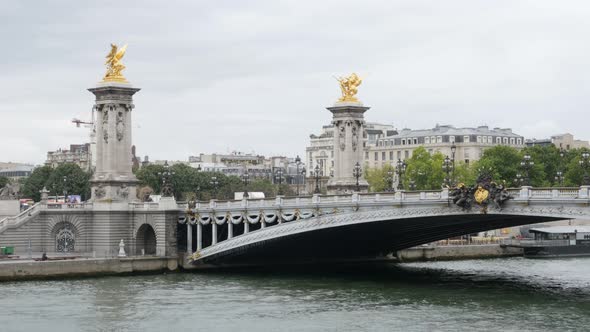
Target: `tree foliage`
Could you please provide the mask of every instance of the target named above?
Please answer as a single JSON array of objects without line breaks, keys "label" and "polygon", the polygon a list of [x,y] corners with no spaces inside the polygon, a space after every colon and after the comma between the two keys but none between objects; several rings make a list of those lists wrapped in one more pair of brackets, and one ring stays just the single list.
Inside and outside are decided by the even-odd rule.
[{"label": "tree foliage", "polygon": [[[173,188],[174,195],[177,200],[188,200],[195,196],[200,200],[207,200],[215,198],[222,200],[233,199],[236,192],[244,192],[246,188],[241,178],[237,176],[228,176],[219,172],[203,172],[184,164],[175,164],[169,168],[171,174],[171,181]],[[140,169],[135,173],[142,186],[148,186],[152,188],[155,193],[160,193],[162,185],[162,178],[160,174],[164,172],[164,166],[160,165],[148,165]],[[267,179],[251,179],[247,189],[250,192],[264,192],[265,197],[272,197],[278,194],[278,185],[272,183]],[[287,184],[281,184],[281,190],[283,195],[290,196],[294,195],[293,190]],[[213,179],[215,176],[217,185],[215,185]]]},{"label": "tree foliage", "polygon": [[0,176],[0,188],[2,188],[6,186],[6,184],[10,183],[10,182],[8,178],[3,176]]},{"label": "tree foliage", "polygon": [[[22,196],[38,201],[40,200],[40,192],[44,187],[50,191],[50,195],[63,195],[64,191],[71,195],[80,195],[83,201],[90,198],[90,184],[91,174],[81,169],[78,165],[72,164],[63,164],[54,169],[49,166],[43,166],[34,169],[32,173],[24,182],[21,190]],[[64,182],[64,176],[66,180]]]}]

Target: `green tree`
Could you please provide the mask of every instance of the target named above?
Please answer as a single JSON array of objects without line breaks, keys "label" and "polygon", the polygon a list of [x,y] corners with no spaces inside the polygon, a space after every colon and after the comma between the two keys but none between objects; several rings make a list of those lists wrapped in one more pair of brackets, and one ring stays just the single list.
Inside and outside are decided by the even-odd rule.
[{"label": "green tree", "polygon": [[90,199],[90,185],[91,173],[85,171],[75,164],[67,163],[58,166],[51,173],[45,184],[48,189],[52,191],[57,191],[60,195],[66,191],[68,195],[80,195],[83,201]]},{"label": "green tree", "polygon": [[409,187],[410,181],[414,181],[417,190],[429,190],[440,189],[443,184],[446,175],[442,168],[444,157],[441,153],[438,152],[432,155],[422,146],[413,151],[412,157],[406,160],[407,165],[406,172],[403,178],[404,186],[407,190]]},{"label": "green tree", "polygon": [[55,189],[48,186],[48,180],[52,174],[53,170],[50,166],[43,166],[35,168],[29,177],[25,181],[21,189],[21,193],[23,197],[30,198],[37,202],[40,201],[40,191],[45,187],[53,193],[55,192]]},{"label": "green tree", "polygon": [[565,186],[579,186],[583,184],[584,171],[580,164],[581,156],[583,152],[590,152],[590,150],[583,148],[579,149],[574,149],[567,152],[564,159],[566,164],[565,169],[565,180],[564,182]]},{"label": "green tree", "polygon": [[517,174],[521,172],[519,165],[522,160],[522,154],[515,148],[508,146],[499,145],[485,150],[482,157],[477,164],[476,176],[480,175],[480,170],[489,170],[495,182],[505,181],[508,185],[515,185],[514,180]]},{"label": "green tree", "polygon": [[459,183],[463,183],[468,185],[475,184],[476,178],[477,162],[467,163],[461,161],[455,163],[454,178],[454,182],[455,184]]},{"label": "green tree", "polygon": [[389,176],[388,173],[390,171],[395,173],[394,167],[390,165],[386,165],[381,168],[366,168],[364,174],[365,178],[369,184],[369,190],[373,192],[382,192],[387,190],[389,184],[387,180]]},{"label": "green tree", "polygon": [[2,188],[6,186],[6,184],[10,183],[10,182],[8,178],[3,176],[0,176],[0,188]]}]

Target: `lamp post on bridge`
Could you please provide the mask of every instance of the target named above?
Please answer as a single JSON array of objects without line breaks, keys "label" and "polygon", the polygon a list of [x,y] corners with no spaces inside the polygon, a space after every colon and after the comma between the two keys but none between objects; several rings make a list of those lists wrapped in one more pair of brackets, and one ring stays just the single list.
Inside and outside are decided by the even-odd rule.
[{"label": "lamp post on bridge", "polygon": [[216,199],[217,199],[217,193],[219,182],[217,177],[212,175],[210,183],[213,187],[214,192],[213,193],[213,198]]},{"label": "lamp post on bridge", "polygon": [[169,197],[173,196],[172,177],[176,173],[172,171],[170,171],[170,167],[166,159],[164,165],[163,165],[164,169],[162,172],[158,172],[158,174],[161,178],[162,183],[161,194],[164,197]]},{"label": "lamp post on bridge", "polygon": [[579,163],[582,168],[584,172],[582,184],[585,186],[589,186],[590,184],[590,177],[588,173],[588,169],[590,168],[590,153],[589,153],[585,151],[581,153],[581,157],[582,157]]},{"label": "lamp post on bridge", "polygon": [[451,160],[452,172],[450,184],[452,186],[456,185],[455,184],[455,155],[457,147],[454,142],[453,143],[451,146]]},{"label": "lamp post on bridge", "polygon": [[64,200],[64,204],[67,204],[67,176],[63,176],[63,184],[64,182],[63,188]]},{"label": "lamp post on bridge", "polygon": [[411,191],[415,191],[416,189],[416,184],[414,180],[412,179],[410,179],[409,182],[409,190]]},{"label": "lamp post on bridge", "polygon": [[393,177],[394,173],[391,167],[390,167],[387,172],[386,175],[386,180],[387,186],[386,190],[387,192],[391,192],[394,191],[393,188]]},{"label": "lamp post on bridge", "polygon": [[316,165],[315,169],[311,172],[315,179],[315,185],[314,194],[320,194],[320,188],[319,186],[320,178],[323,174],[322,170],[320,169],[319,165]]},{"label": "lamp post on bridge", "polygon": [[362,175],[362,169],[359,162],[356,162],[356,163],[353,169],[353,175],[356,179],[356,191],[359,192],[360,192],[359,179]]},{"label": "lamp post on bridge", "polygon": [[529,186],[531,185],[530,178],[530,171],[534,165],[534,161],[531,160],[531,156],[529,154],[525,154],[522,161],[521,161],[520,165],[523,170],[524,174],[524,181],[523,181],[525,186]]},{"label": "lamp post on bridge", "polygon": [[399,190],[403,190],[403,176],[406,170],[407,166],[406,162],[401,160],[402,159],[398,159],[396,169],[396,173],[398,177],[398,185],[397,189]]},{"label": "lamp post on bridge", "polygon": [[282,168],[278,168],[275,172],[275,179],[278,184],[278,190],[277,194],[280,195],[284,194],[282,192],[281,184],[282,186],[283,175],[284,173]]},{"label": "lamp post on bridge", "polygon": [[522,186],[524,182],[523,176],[519,173],[517,173],[515,179],[514,178],[514,182],[518,187],[522,187]]},{"label": "lamp post on bridge", "polygon": [[299,168],[301,164],[301,159],[298,154],[295,159],[296,167],[296,193],[298,197],[300,194],[300,189],[299,191],[300,185],[300,181],[301,175],[299,169]]},{"label": "lamp post on bridge", "polygon": [[444,185],[448,186],[448,187],[452,186],[453,179],[452,181],[451,176],[451,171],[454,171],[454,162],[447,155],[443,161],[442,169],[446,174],[446,176],[444,180]]},{"label": "lamp post on bridge", "polygon": [[559,153],[560,159],[558,169],[556,173],[555,180],[558,186],[563,186],[564,179],[563,170],[563,162],[565,155],[565,150],[562,148],[560,148]]},{"label": "lamp post on bridge", "polygon": [[242,180],[244,184],[244,192],[243,197],[247,199],[248,198],[249,198],[248,188],[249,180],[249,175],[247,167],[244,174],[242,174]]}]

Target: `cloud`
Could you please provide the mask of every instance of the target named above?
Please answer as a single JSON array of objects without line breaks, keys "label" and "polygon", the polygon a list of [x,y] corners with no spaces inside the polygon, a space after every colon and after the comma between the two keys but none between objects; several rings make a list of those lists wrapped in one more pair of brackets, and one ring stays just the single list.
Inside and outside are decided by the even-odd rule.
[{"label": "cloud", "polygon": [[472,126],[512,127],[517,134],[540,138],[567,131],[582,139],[590,138],[586,126],[590,70],[588,42],[590,4],[580,1],[561,3],[550,1],[337,1],[271,1],[237,2],[139,1],[82,3],[75,1],[59,1],[47,3],[9,2],[0,14],[0,36],[9,51],[0,52],[0,103],[1,159],[42,163],[48,150],[87,141],[88,132],[68,122],[74,117],[89,119],[94,96],[85,90],[98,82],[104,71],[103,62],[110,42],[130,43],[125,59],[127,79],[142,90],[135,95],[134,140],[139,154],[156,159],[186,159],[189,154],[235,150],[303,156],[311,133],[318,133],[331,119],[326,108],[338,98],[338,87],[332,76],[357,71],[365,78],[358,97],[371,108],[366,114],[367,121],[391,123],[398,127],[429,128],[438,123]]}]

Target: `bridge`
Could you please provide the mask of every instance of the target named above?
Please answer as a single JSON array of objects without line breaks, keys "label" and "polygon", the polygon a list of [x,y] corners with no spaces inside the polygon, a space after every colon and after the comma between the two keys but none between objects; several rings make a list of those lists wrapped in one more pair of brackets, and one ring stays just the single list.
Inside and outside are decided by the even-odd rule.
[{"label": "bridge", "polygon": [[234,201],[197,203],[189,208],[188,203],[179,203],[179,235],[185,232],[187,251],[193,253],[189,260],[194,266],[205,265],[252,265],[274,263],[315,262],[341,260],[356,260],[373,259],[395,251],[451,237],[489,230],[550,221],[590,217],[589,187],[577,188],[527,188],[507,189],[512,198],[500,208],[475,206],[470,209],[462,209],[451,202],[448,190],[434,191],[333,195]]}]

